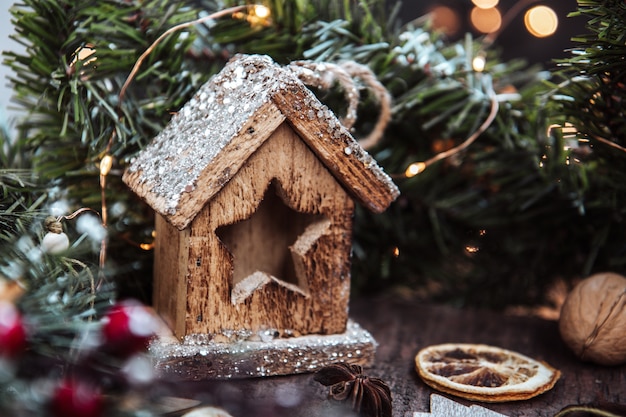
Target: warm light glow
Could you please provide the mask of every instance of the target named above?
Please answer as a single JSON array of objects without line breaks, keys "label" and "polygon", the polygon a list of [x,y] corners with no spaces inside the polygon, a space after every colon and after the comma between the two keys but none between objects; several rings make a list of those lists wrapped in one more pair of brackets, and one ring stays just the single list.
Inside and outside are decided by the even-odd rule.
[{"label": "warm light glow", "polygon": [[483,9],[488,9],[493,8],[497,6],[499,2],[499,0],[472,0],[472,3],[477,7]]},{"label": "warm light glow", "polygon": [[258,17],[258,18],[265,19],[269,17],[271,13],[270,9],[267,7],[263,5],[255,5],[254,8],[254,15]]},{"label": "warm light glow", "polygon": [[[148,251],[154,249],[155,245],[155,243],[153,242],[151,243],[140,243],[139,246],[142,250]],[[156,237],[156,230],[152,230],[151,235],[152,239]]]},{"label": "warm light glow", "polygon": [[250,25],[254,27],[267,26],[270,24],[271,11],[268,7],[264,5],[259,4],[257,5],[252,5],[248,8],[246,13],[242,12],[235,12],[233,15],[234,18],[239,19],[245,19]]},{"label": "warm light glow", "polygon": [[399,248],[397,247],[396,246],[393,250],[393,256],[397,258],[399,256],[400,252]]},{"label": "warm light glow", "polygon": [[547,6],[541,5],[532,8],[527,11],[524,17],[525,26],[532,35],[539,38],[550,36],[556,32],[558,25],[558,17],[554,10]]},{"label": "warm light glow", "polygon": [[450,36],[457,34],[461,28],[461,20],[457,11],[447,6],[438,5],[433,7],[429,10],[429,14],[433,29],[440,31]]},{"label": "warm light glow", "polygon": [[473,70],[477,72],[481,72],[484,70],[486,62],[485,57],[481,55],[477,55],[473,60],[472,63]]},{"label": "warm light glow", "polygon": [[408,166],[405,172],[405,177],[410,178],[422,172],[426,167],[426,165],[422,162],[415,162],[417,163],[413,163]]},{"label": "warm light glow", "polygon": [[107,176],[112,168],[113,160],[112,156],[107,154],[102,159],[100,163],[100,174],[103,176]]},{"label": "warm light glow", "polygon": [[497,31],[500,27],[502,22],[502,18],[500,13],[498,9],[494,7],[487,9],[483,9],[478,7],[474,7],[471,12],[470,17],[472,25],[479,31],[483,33],[491,33]]},{"label": "warm light glow", "polygon": [[76,49],[72,57],[70,65],[72,66],[76,65],[77,61],[81,62],[82,66],[85,66],[97,60],[95,53],[96,51],[91,44],[88,44],[83,46]]},{"label": "warm light glow", "polygon": [[152,243],[142,243],[139,245],[142,250],[148,251],[153,249],[154,248],[154,244]]},{"label": "warm light glow", "polygon": [[573,124],[569,122],[565,122],[565,124],[563,125],[557,124],[553,124],[548,127],[548,135],[550,135],[553,130],[553,129],[557,129],[561,131],[563,137],[575,137],[577,133],[577,129],[576,128]]},{"label": "warm light glow", "polygon": [[465,250],[469,253],[477,253],[479,251],[479,247],[469,245],[465,247]]}]

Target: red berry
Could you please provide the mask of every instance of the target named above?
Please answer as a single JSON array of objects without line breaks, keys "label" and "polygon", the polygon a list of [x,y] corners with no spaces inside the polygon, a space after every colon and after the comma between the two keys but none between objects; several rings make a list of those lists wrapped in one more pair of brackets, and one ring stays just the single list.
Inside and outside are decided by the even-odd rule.
[{"label": "red berry", "polygon": [[129,356],[140,351],[145,350],[150,339],[155,335],[157,321],[151,310],[139,303],[131,301],[127,301],[114,305],[103,319],[104,324],[102,330],[106,346],[110,351],[123,356]]},{"label": "red berry", "polygon": [[75,380],[65,380],[57,387],[51,400],[50,406],[53,416],[58,417],[100,417],[103,413],[103,399],[102,395],[98,389]]},{"label": "red berry", "polygon": [[23,351],[26,346],[26,330],[21,315],[14,304],[6,302],[0,302],[0,356],[10,357],[14,357]]}]

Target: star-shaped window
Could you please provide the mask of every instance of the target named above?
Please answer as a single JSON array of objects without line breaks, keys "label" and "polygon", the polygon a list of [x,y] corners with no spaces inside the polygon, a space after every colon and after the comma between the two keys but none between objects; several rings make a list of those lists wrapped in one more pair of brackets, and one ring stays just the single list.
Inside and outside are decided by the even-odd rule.
[{"label": "star-shaped window", "polygon": [[233,281],[231,300],[234,304],[242,302],[255,291],[271,282],[276,283],[308,297],[308,283],[304,269],[305,259],[309,254],[311,248],[328,229],[330,222],[324,215],[300,213],[288,207],[280,196],[283,192],[276,180],[272,181],[257,209],[249,218],[230,225],[219,227],[215,232],[231,254],[233,261]]}]

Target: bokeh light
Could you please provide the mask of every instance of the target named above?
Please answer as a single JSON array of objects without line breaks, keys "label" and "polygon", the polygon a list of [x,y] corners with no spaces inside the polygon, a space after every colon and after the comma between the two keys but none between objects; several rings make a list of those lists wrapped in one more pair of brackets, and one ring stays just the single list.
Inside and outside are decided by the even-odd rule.
[{"label": "bokeh light", "polygon": [[259,18],[264,19],[269,18],[269,17],[271,13],[270,9],[266,6],[262,5],[255,5],[254,8],[254,14]]},{"label": "bokeh light", "polygon": [[499,2],[499,0],[472,0],[472,3],[477,7],[483,9],[488,9],[493,8],[497,6]]},{"label": "bokeh light", "polygon": [[540,5],[530,9],[525,13],[524,22],[527,29],[533,36],[540,38],[546,37],[552,35],[556,32],[558,25],[558,18],[556,13],[551,7]]},{"label": "bokeh light", "polygon": [[71,64],[73,67],[79,60],[82,64],[82,66],[86,66],[91,63],[97,60],[96,55],[95,56],[96,51],[93,45],[87,44],[76,49],[72,57]]},{"label": "bokeh light", "polygon": [[500,29],[502,22],[502,18],[500,13],[498,9],[494,7],[495,8],[483,9],[478,7],[474,7],[471,12],[470,17],[471,22],[475,29],[483,33],[491,33],[496,31]]},{"label": "bokeh light", "polygon": [[481,72],[484,70],[486,63],[486,58],[482,55],[477,55],[479,56],[475,56],[472,62],[472,66],[475,72]]},{"label": "bokeh light", "polygon": [[461,29],[461,19],[457,11],[449,7],[441,5],[436,5],[429,10],[430,19],[434,29],[442,32],[448,36],[453,36],[458,34]]},{"label": "bokeh light", "polygon": [[424,171],[426,167],[425,163],[423,162],[417,162],[410,164],[405,171],[405,175],[408,179]]}]

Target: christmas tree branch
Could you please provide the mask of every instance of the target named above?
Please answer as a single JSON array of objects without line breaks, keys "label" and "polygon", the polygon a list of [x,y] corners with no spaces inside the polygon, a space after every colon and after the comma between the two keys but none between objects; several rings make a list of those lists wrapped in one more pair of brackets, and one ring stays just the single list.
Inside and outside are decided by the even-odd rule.
[{"label": "christmas tree branch", "polygon": [[122,102],[128,87],[137,73],[144,60],[158,45],[161,41],[171,34],[186,28],[219,18],[223,16],[243,10],[254,6],[248,5],[244,6],[237,6],[225,9],[200,18],[190,22],[185,22],[177,25],[165,31],[154,41],[138,59],[132,69],[126,80],[122,86],[118,98],[118,102]]},{"label": "christmas tree branch", "polygon": [[425,161],[419,164],[420,168],[419,173],[434,163],[452,156],[461,152],[467,148],[484,132],[488,129],[495,120],[499,109],[498,99],[491,85],[490,77],[485,77],[487,81],[487,94],[490,100],[491,105],[489,114],[485,120],[476,131],[475,131],[462,143],[452,148],[437,154]]}]

